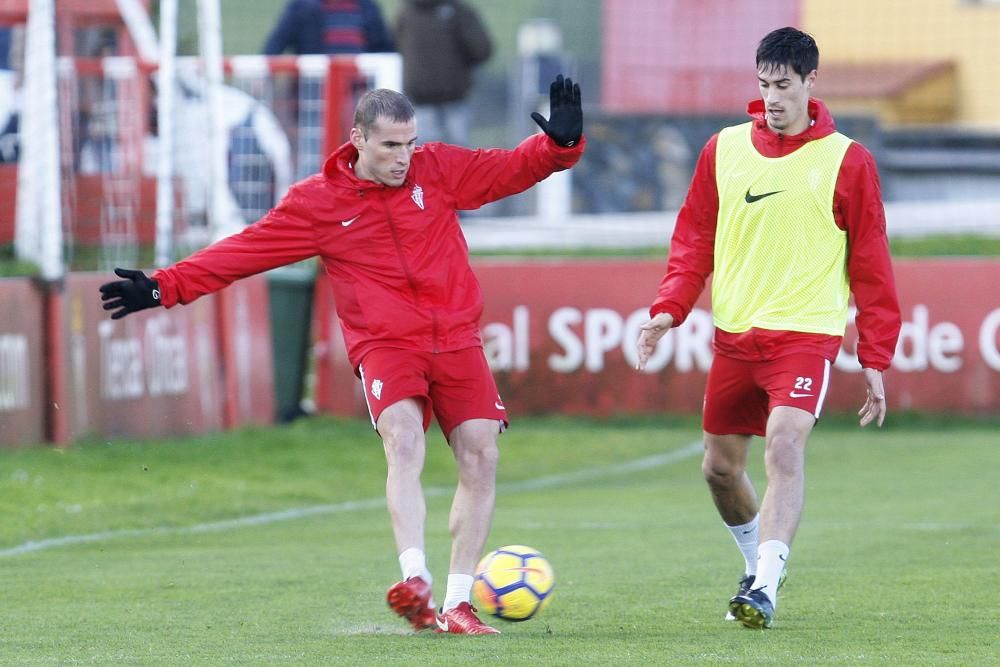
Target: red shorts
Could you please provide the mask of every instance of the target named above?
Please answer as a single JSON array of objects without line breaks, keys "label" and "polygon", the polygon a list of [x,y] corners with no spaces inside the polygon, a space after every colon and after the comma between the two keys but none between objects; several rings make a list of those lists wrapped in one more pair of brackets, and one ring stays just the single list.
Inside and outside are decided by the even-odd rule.
[{"label": "red shorts", "polygon": [[789,406],[799,408],[819,417],[829,384],[830,362],[822,356],[811,354],[795,354],[768,361],[743,361],[719,355],[715,355],[708,375],[703,416],[703,427],[706,432],[718,435],[745,434],[764,436],[769,413],[777,406]]},{"label": "red shorts", "polygon": [[423,428],[427,430],[433,413],[446,437],[462,422],[472,419],[494,419],[502,422],[501,431],[508,425],[507,415],[482,348],[472,347],[453,352],[432,353],[389,348],[377,348],[366,354],[359,368],[369,412],[374,426],[383,410],[396,402],[409,398],[417,398],[423,404]]}]

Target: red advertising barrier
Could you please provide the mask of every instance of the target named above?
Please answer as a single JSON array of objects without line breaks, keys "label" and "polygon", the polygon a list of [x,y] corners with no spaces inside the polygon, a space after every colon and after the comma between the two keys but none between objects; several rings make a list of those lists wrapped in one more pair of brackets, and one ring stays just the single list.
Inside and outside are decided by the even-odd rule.
[{"label": "red advertising barrier", "polygon": [[238,282],[217,295],[169,310],[153,308],[114,322],[102,308],[97,287],[108,279],[107,274],[69,274],[62,290],[46,295],[30,279],[0,279],[0,445],[36,444],[49,439],[65,445],[83,437],[148,437],[191,434],[248,424],[272,424],[275,406],[267,280],[261,275]]},{"label": "red advertising barrier", "polygon": [[45,382],[43,321],[44,305],[42,293],[29,279],[23,278],[0,279],[0,445],[18,445],[39,443],[45,441]]},{"label": "red advertising barrier", "polygon": [[316,277],[313,304],[313,353],[316,377],[315,392],[315,402],[318,410],[332,414],[354,416],[369,416],[361,384],[348,360],[343,336],[335,308],[333,293],[325,272],[319,271]]},{"label": "red advertising barrier", "polygon": [[264,275],[257,275],[234,283],[216,295],[220,328],[220,339],[225,367],[225,383],[226,393],[224,419],[227,428],[249,424],[270,424],[274,422],[275,408],[274,375],[268,301],[268,284]]},{"label": "red advertising barrier", "polygon": [[[635,371],[635,341],[665,267],[665,261],[476,261],[475,266],[487,300],[482,326],[486,352],[511,415],[555,412],[599,416],[617,413],[699,412],[711,358],[712,323],[707,291],[685,324],[665,336],[643,374]],[[992,260],[903,260],[895,263],[904,324],[893,365],[885,376],[890,410],[903,408],[936,412],[979,413],[1000,412],[1000,262]],[[317,407],[338,414],[367,414],[355,376],[348,365],[328,290],[317,289],[318,354]],[[826,407],[830,411],[857,410],[864,400],[864,384],[854,352],[856,332],[851,325],[836,363]]]},{"label": "red advertising barrier", "polygon": [[66,280],[62,314],[63,344],[64,410],[69,442],[85,436],[118,437],[148,437],[196,433],[220,429],[223,425],[223,378],[214,297],[203,298],[190,305],[166,310],[152,308],[113,322],[102,307],[97,287],[108,280],[107,274],[70,274]]},{"label": "red advertising barrier", "polygon": [[[887,375],[887,389],[890,406],[927,411],[983,414],[1000,412],[1000,261],[987,259],[979,260],[944,259],[896,261],[895,268],[903,316],[903,325],[891,371]],[[856,332],[851,331],[837,364],[838,370],[857,369],[852,356]],[[853,402],[858,403],[863,395],[863,380],[854,376],[851,392]]]}]

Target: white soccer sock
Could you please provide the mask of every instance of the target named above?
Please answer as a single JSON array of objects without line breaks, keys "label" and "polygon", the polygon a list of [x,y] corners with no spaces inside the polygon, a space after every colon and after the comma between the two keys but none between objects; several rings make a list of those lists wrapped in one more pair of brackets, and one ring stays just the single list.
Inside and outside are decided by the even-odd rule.
[{"label": "white soccer sock", "polygon": [[447,583],[446,596],[442,606],[442,611],[446,612],[456,607],[463,602],[469,602],[474,579],[473,575],[450,573],[447,579]]},{"label": "white soccer sock", "polygon": [[430,573],[427,568],[425,555],[422,550],[415,547],[411,547],[403,551],[399,556],[399,563],[401,568],[402,576],[404,580],[417,576],[422,578],[429,585],[433,583]]},{"label": "white soccer sock", "polygon": [[751,521],[744,524],[732,526],[727,524],[726,526],[731,533],[745,559],[745,575],[756,575],[757,569],[757,557],[759,533],[759,514],[756,514]]},{"label": "white soccer sock", "polygon": [[760,545],[758,552],[758,568],[755,581],[752,590],[762,590],[770,599],[776,609],[777,603],[777,592],[778,584],[789,554],[790,548],[785,544],[777,540],[768,540]]}]

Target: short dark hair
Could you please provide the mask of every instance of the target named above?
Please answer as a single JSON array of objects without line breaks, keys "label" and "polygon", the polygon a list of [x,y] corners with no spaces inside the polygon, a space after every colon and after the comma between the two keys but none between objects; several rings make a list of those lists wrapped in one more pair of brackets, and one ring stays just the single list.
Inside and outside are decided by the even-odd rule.
[{"label": "short dark hair", "polygon": [[355,111],[353,124],[365,134],[373,127],[378,118],[384,118],[394,122],[406,122],[414,118],[415,114],[414,107],[408,98],[401,93],[388,89],[381,88],[368,91],[360,98]]},{"label": "short dark hair", "polygon": [[785,27],[773,31],[767,35],[760,41],[756,53],[756,62],[757,70],[770,69],[784,66],[789,67],[794,71],[804,80],[807,75],[818,67],[819,59],[819,53],[817,45],[813,37],[807,33],[791,27]]}]

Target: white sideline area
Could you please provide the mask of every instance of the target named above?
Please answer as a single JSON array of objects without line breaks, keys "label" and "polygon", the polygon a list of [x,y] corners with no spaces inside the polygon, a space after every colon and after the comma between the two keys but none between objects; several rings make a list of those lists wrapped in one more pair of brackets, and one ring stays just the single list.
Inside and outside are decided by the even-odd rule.
[{"label": "white sideline area", "polygon": [[[107,531],[78,535],[70,535],[26,542],[10,548],[0,549],[0,559],[55,548],[129,538],[217,532],[269,524],[320,515],[337,514],[385,508],[385,497],[378,497],[324,505],[316,505],[180,527],[157,527]],[[515,482],[498,484],[498,494],[522,492],[571,485],[597,479],[632,474],[687,460],[704,451],[700,440],[669,451],[620,463],[585,468],[565,473],[543,476]],[[426,498],[449,496],[454,493],[454,487],[431,487],[424,490]]]},{"label": "white sideline area", "polygon": [[[661,212],[569,215],[561,217],[524,216],[520,217],[481,217],[473,214],[463,219],[462,225],[471,250],[477,251],[557,249],[663,247],[668,244],[677,215],[676,211]],[[975,201],[952,201],[898,202],[886,204],[887,232],[890,238],[912,238],[942,234],[974,234],[1000,237],[1000,199]]]}]

